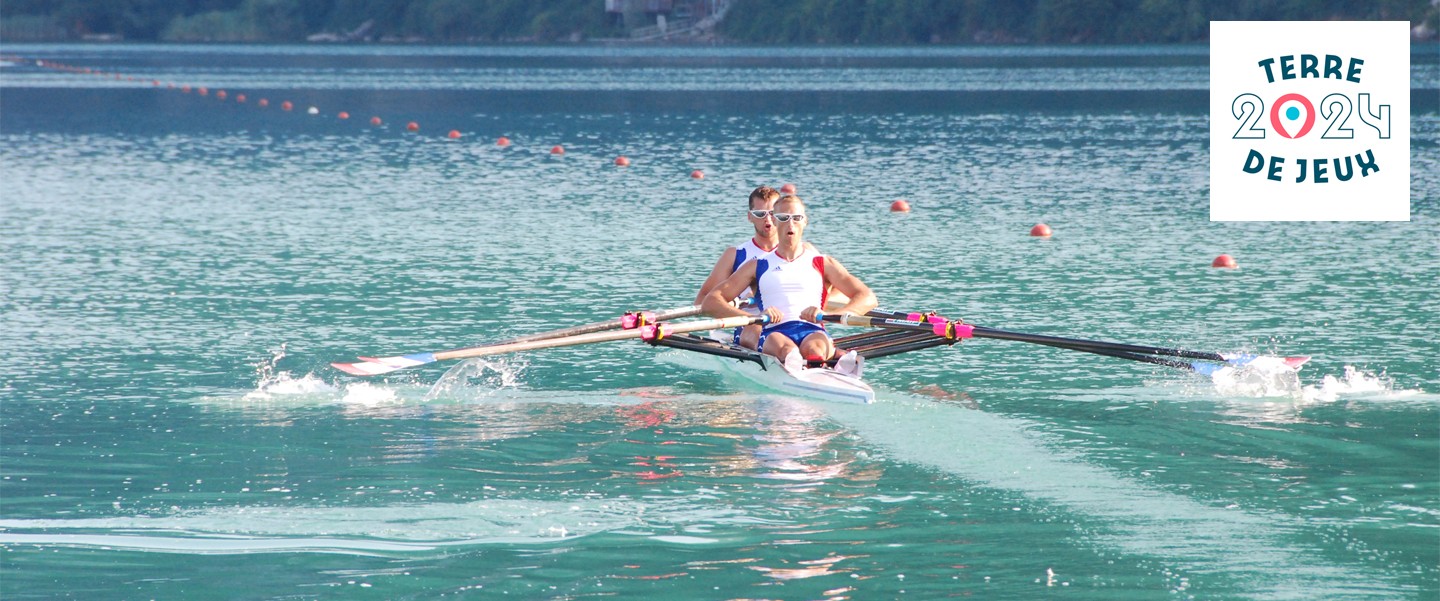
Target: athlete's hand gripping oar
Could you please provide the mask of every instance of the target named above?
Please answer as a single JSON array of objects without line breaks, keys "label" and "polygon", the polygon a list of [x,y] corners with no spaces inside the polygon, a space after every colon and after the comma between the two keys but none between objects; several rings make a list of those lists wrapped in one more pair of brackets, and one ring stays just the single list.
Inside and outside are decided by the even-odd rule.
[{"label": "athlete's hand gripping oar", "polygon": [[715,329],[735,328],[768,321],[763,317],[744,316],[728,318],[663,324],[645,325],[614,332],[596,332],[566,337],[501,344],[496,344],[431,353],[418,353],[406,355],[378,358],[360,357],[361,361],[354,363],[331,363],[338,369],[357,376],[370,376],[444,360],[485,356],[540,349],[641,338],[663,337],[672,334]]},{"label": "athlete's hand gripping oar", "polygon": [[[1265,357],[1256,355],[1236,353],[1228,354],[1098,341],[1014,332],[946,320],[942,317],[932,315],[873,312],[871,317],[846,316],[842,319],[827,316],[827,320],[851,325],[914,330],[931,330],[936,335],[952,340],[975,337],[1025,342],[1126,359],[1190,369],[1206,374],[1212,373],[1215,368],[1204,363],[1164,359],[1159,356],[1177,357],[1224,363],[1233,366],[1245,366]],[[1310,357],[1273,357],[1281,363],[1297,371]],[[882,315],[904,315],[905,319],[886,318]]]}]

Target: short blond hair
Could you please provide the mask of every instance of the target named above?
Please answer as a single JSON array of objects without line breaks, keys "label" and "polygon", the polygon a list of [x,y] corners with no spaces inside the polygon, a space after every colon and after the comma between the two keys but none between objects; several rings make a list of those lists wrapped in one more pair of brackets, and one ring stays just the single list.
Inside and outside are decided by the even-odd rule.
[{"label": "short blond hair", "polygon": [[779,198],[775,204],[777,208],[780,204],[791,203],[798,204],[802,209],[806,208],[806,204],[801,198],[796,195],[784,195]]}]

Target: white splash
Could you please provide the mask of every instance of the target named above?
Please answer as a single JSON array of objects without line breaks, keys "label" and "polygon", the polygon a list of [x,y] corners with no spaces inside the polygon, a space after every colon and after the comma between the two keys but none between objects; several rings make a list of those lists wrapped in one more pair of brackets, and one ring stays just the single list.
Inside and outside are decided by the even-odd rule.
[{"label": "white splash", "polygon": [[1298,371],[1286,364],[1281,357],[1256,357],[1244,366],[1225,366],[1212,373],[1211,379],[1217,392],[1226,396],[1263,398],[1264,397],[1289,397],[1296,398],[1300,396],[1301,386]]},{"label": "white splash", "polygon": [[267,360],[262,361],[255,366],[257,376],[256,389],[246,394],[243,400],[267,400],[279,396],[295,396],[334,392],[336,388],[312,374],[306,374],[298,378],[289,372],[276,370],[277,363],[286,356],[286,344],[282,343],[279,349],[272,351],[272,356]]},{"label": "white splash", "polygon": [[1344,375],[1338,378],[1333,375],[1326,374],[1318,385],[1306,386],[1300,393],[1306,401],[1328,402],[1335,401],[1342,395],[1349,396],[1359,395],[1370,396],[1384,395],[1411,396],[1420,394],[1419,390],[1394,390],[1394,381],[1383,373],[1375,374],[1346,365],[1344,369]]},{"label": "white splash", "polygon": [[372,406],[399,402],[399,398],[395,389],[366,382],[356,382],[346,386],[345,395],[340,401],[345,404]]},{"label": "white splash", "polygon": [[520,383],[520,376],[526,366],[524,362],[495,359],[473,358],[462,361],[451,368],[431,387],[424,397],[425,402],[441,398],[464,400],[479,400],[490,396],[501,390],[517,388]]}]

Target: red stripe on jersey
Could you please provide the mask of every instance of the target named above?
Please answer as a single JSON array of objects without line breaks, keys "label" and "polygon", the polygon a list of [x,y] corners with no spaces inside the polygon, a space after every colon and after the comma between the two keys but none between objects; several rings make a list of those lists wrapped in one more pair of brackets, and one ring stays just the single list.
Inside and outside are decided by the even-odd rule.
[{"label": "red stripe on jersey", "polygon": [[821,300],[819,308],[822,312],[826,304],[829,290],[829,286],[825,279],[824,262],[824,255],[817,255],[813,260],[813,267],[820,273],[822,280],[822,287]]}]

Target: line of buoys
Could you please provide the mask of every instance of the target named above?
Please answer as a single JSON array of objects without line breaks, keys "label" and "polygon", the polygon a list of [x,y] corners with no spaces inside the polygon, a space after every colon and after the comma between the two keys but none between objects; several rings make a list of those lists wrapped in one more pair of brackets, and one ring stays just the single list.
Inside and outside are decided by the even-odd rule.
[{"label": "line of buoys", "polygon": [[[41,59],[32,61],[39,67],[61,71],[136,81],[136,77],[115,73],[111,74],[92,68],[78,67]],[[1212,260],[1211,267],[1233,269],[1239,267],[1234,258],[1227,254],[1221,254]],[[1040,238],[1050,238],[1054,235],[1051,226],[1039,222],[1030,229],[1030,236]],[[911,210],[910,203],[903,199],[896,199],[890,205],[890,212],[907,213]],[[792,195],[798,193],[795,183],[785,183],[779,189],[781,194]],[[628,167],[631,162],[628,157],[621,155],[612,160],[615,166]],[[501,135],[495,142],[496,146],[504,148],[511,146],[511,139]],[[553,156],[564,156],[565,148],[557,144],[550,148],[549,154]],[[705,177],[703,171],[696,169],[690,172],[691,179],[702,181]],[[411,133],[419,131],[418,123],[410,120],[404,128]],[[448,139],[461,139],[460,130],[448,130]],[[216,91],[215,97],[220,100],[227,100],[228,92],[222,89]],[[380,126],[383,122],[379,116],[372,116],[368,122],[373,126]],[[255,103],[258,108],[268,107],[269,101],[265,98],[259,98]],[[238,93],[233,100],[238,103],[247,103],[246,94]],[[289,100],[281,102],[281,108],[285,111],[292,111],[293,105]],[[13,56],[4,59],[19,63],[30,62],[23,57]],[[192,86],[180,83],[179,90],[187,94],[192,91]],[[196,87],[199,96],[209,95],[207,87]],[[319,108],[312,106],[306,111],[313,116],[319,114]],[[348,120],[349,112],[339,111],[338,119]],[[162,82],[157,79],[151,79],[151,87],[160,87]],[[166,89],[176,89],[176,82],[165,82]]]},{"label": "line of buoys", "polygon": [[[135,81],[137,78],[119,73],[107,73],[98,69],[77,67],[40,59],[33,61],[35,65],[50,69]],[[196,92],[201,96],[208,96],[210,90],[206,87],[164,82],[167,89],[179,89],[184,93]],[[628,157],[622,155],[614,159],[613,164],[620,167],[628,167],[631,161]],[[550,148],[549,154],[553,156],[563,156],[566,152],[563,146],[557,144]],[[502,136],[496,140],[496,146],[503,148],[510,147],[513,143],[508,137]],[[295,107],[294,103],[284,99],[279,105],[282,110],[288,112],[293,111]],[[405,131],[412,132],[419,132],[419,124],[413,120],[405,125]],[[697,169],[690,172],[691,179],[704,180],[704,172]],[[267,108],[270,100],[260,97],[255,103],[256,108]],[[216,99],[225,100],[231,95],[227,90],[218,90],[215,95]],[[459,130],[449,130],[446,135],[450,139],[460,139],[462,135]],[[233,96],[236,103],[246,103],[248,97],[243,93],[238,93]],[[381,126],[383,122],[380,116],[372,116],[368,122],[373,126]],[[781,188],[783,193],[795,194],[794,184],[787,184]],[[348,120],[350,115],[349,111],[338,111],[336,114],[339,120]],[[306,111],[309,115],[320,115],[319,107],[309,106]],[[161,87],[162,81],[158,79],[150,79],[151,87]],[[13,58],[17,62],[29,62],[29,60],[18,56]]]}]

